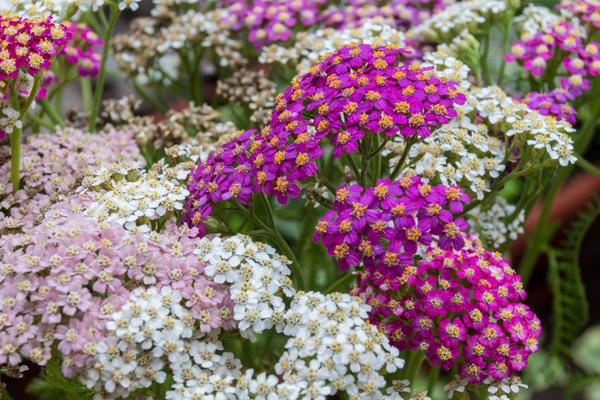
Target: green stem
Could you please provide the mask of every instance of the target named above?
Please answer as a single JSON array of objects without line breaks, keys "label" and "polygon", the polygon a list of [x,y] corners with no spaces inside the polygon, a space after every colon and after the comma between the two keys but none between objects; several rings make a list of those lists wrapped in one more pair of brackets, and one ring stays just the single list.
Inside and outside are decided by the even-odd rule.
[{"label": "green stem", "polygon": [[484,76],[485,83],[489,85],[492,82],[490,82],[488,65],[487,61],[489,52],[491,37],[491,27],[489,27],[486,36],[485,35],[484,49],[483,53],[481,57],[481,64]]},{"label": "green stem", "polygon": [[379,145],[379,135],[375,135],[373,139],[373,145],[376,149],[374,153],[369,157],[373,157],[374,170],[373,179],[373,186],[377,183],[377,179],[381,178],[382,157],[380,152],[383,148],[387,142],[385,139],[381,145]]},{"label": "green stem", "polygon": [[408,365],[406,371],[406,379],[409,380],[410,384],[413,385],[416,377],[420,369],[421,365],[425,358],[424,352],[419,350],[410,353]]},{"label": "green stem", "polygon": [[354,173],[357,180],[360,178],[360,173],[359,169],[352,156],[352,155],[345,153],[343,156],[347,161]]},{"label": "green stem", "polygon": [[49,122],[48,122],[34,114],[29,114],[27,118],[39,125],[41,125],[45,127],[51,131],[54,132],[56,131],[56,126]]},{"label": "green stem", "polygon": [[65,126],[61,118],[56,111],[52,106],[46,99],[41,99],[43,100],[39,100],[39,103],[55,125],[60,127],[64,129],[66,127]]},{"label": "green stem", "polygon": [[405,147],[400,159],[396,165],[393,171],[390,176],[391,181],[394,181],[399,173],[400,173],[404,165],[404,163],[409,154],[410,150],[414,143],[416,143],[416,142],[409,139],[406,142],[406,143]]},{"label": "green stem", "polygon": [[323,294],[329,294],[334,292],[340,290],[340,288],[344,287],[353,280],[355,276],[351,272],[347,271],[346,271],[342,277],[324,290]]},{"label": "green stem", "polygon": [[441,365],[436,365],[438,366],[433,366],[429,374],[429,380],[427,389],[428,395],[429,397],[433,398],[433,392],[435,388],[435,386],[438,380],[441,369]]},{"label": "green stem", "polygon": [[110,46],[110,42],[116,22],[121,12],[117,5],[110,3],[110,20],[104,39],[104,44],[101,63],[96,83],[94,101],[92,111],[90,118],[89,129],[90,132],[95,132],[96,128],[96,120],[98,115],[103,92],[106,74],[106,65],[108,58]]},{"label": "green stem", "polygon": [[504,52],[502,58],[497,85],[501,88],[504,78],[505,72],[506,62],[504,58],[504,55],[508,54],[510,44],[509,40],[510,34],[510,29],[512,22],[512,18],[506,18],[506,24],[502,30],[503,40],[503,48]]},{"label": "green stem", "polygon": [[160,102],[153,98],[151,94],[142,86],[134,80],[134,87],[135,89],[141,97],[145,100],[156,110],[163,114],[165,114],[167,110]]},{"label": "green stem", "polygon": [[232,201],[232,202],[240,212],[251,219],[258,227],[266,232],[267,236],[273,240],[286,257],[288,257],[292,263],[290,266],[291,271],[296,279],[299,290],[303,290],[305,285],[303,272],[293,251],[285,240],[281,235],[276,228],[270,228],[258,218],[255,214],[250,212],[242,205],[237,201]]},{"label": "green stem", "polygon": [[83,111],[86,113],[90,112],[92,108],[92,88],[91,81],[89,77],[85,77],[80,80],[81,90],[83,102]]},{"label": "green stem", "polygon": [[22,139],[22,129],[15,127],[10,135],[11,153],[11,181],[13,185],[13,195],[19,190],[20,170],[21,141]]},{"label": "green stem", "polygon": [[600,168],[589,162],[582,156],[578,154],[576,154],[577,160],[576,164],[581,168],[586,171],[598,177],[600,177]]}]

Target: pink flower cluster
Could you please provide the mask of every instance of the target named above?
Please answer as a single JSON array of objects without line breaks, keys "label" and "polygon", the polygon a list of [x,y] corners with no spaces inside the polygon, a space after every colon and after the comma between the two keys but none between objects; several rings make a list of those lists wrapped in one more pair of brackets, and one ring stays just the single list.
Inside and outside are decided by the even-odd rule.
[{"label": "pink flower cluster", "polygon": [[555,7],[558,9],[564,9],[569,11],[569,12],[585,21],[589,22],[596,28],[600,28],[600,5],[596,1],[582,0],[563,0]]},{"label": "pink flower cluster", "polygon": [[[51,134],[40,134],[29,136],[22,145],[21,154],[21,169],[20,173],[21,189],[13,196],[10,180],[11,162],[0,162],[0,234],[4,228],[13,228],[18,225],[31,226],[41,207],[49,204],[51,195],[61,193],[66,194],[73,190],[77,180],[92,166],[100,168],[127,161],[132,161],[144,164],[144,160],[132,134],[127,132],[113,131],[91,134],[70,127]],[[0,160],[8,160],[10,156],[10,146],[0,146]]]},{"label": "pink flower cluster", "polygon": [[381,1],[359,0],[349,0],[347,5],[338,9],[335,7],[327,10],[325,18],[325,23],[340,28],[361,26],[362,22],[368,20],[379,17],[383,18],[386,22],[396,29],[407,28],[418,25],[435,13],[442,11],[446,5],[445,1],[435,0],[403,0]]},{"label": "pink flower cluster", "polygon": [[71,22],[65,22],[66,29],[72,39],[61,49],[60,56],[65,58],[69,64],[78,66],[78,73],[82,76],[89,76],[93,77],[97,75],[100,67],[101,55],[97,48],[102,47],[104,43],[102,39],[91,29],[85,25]]},{"label": "pink flower cluster", "polygon": [[347,269],[362,262],[369,276],[376,280],[380,277],[387,280],[400,276],[405,266],[413,265],[413,257],[418,251],[419,246],[429,247],[435,237],[441,249],[460,249],[465,244],[461,232],[468,226],[463,218],[453,219],[452,212],[457,213],[463,211],[463,203],[469,203],[469,198],[459,187],[440,185],[431,188],[418,177],[405,177],[392,183],[389,179],[380,179],[375,187],[364,189],[358,185],[342,186],[337,190],[333,210],[329,210],[321,219],[317,225],[312,238],[317,242],[322,241],[329,255],[337,257],[340,268]]},{"label": "pink flower cluster", "polygon": [[196,229],[169,227],[161,233],[129,235],[121,225],[102,223],[80,212],[86,206],[79,198],[57,203],[47,212],[45,221],[26,234],[4,235],[0,237],[1,258],[0,267],[0,363],[19,364],[24,358],[43,366],[49,359],[54,345],[63,357],[62,372],[69,378],[79,373],[86,363],[96,355],[107,336],[107,324],[129,299],[131,291],[138,287],[170,288],[181,293],[181,304],[191,315],[194,329],[205,332],[220,328],[230,329],[236,326],[232,316],[233,302],[227,294],[225,285],[216,283],[204,276],[204,265],[193,252],[196,233]]},{"label": "pink flower cluster", "polygon": [[[568,22],[563,21],[549,23],[544,29],[535,33],[531,39],[523,41],[518,41],[513,44],[511,52],[505,55],[505,60],[509,62],[519,61],[534,76],[541,76],[551,67],[550,73],[555,74],[557,68],[562,64],[571,76],[560,79],[560,86],[555,93],[549,93],[550,105],[542,108],[557,110],[549,113],[559,118],[571,113],[572,109],[562,112],[553,107],[554,100],[559,105],[567,100],[571,100],[582,95],[583,91],[589,89],[591,84],[587,78],[597,76],[600,72],[600,43],[584,40],[582,29]],[[548,79],[555,77],[551,75]],[[574,118],[565,117],[574,120]]]},{"label": "pink flower cluster", "polygon": [[221,2],[219,8],[225,11],[223,21],[231,26],[232,30],[239,31],[244,29],[248,30],[248,40],[258,49],[269,43],[289,40],[295,33],[317,25],[324,27],[333,27],[337,29],[360,26],[363,21],[379,17],[395,28],[407,28],[413,25],[417,25],[434,13],[440,11],[445,8],[445,3],[440,0],[409,0],[379,1],[351,0],[346,4],[340,6],[326,0],[298,0],[283,2],[274,2],[266,0],[248,2],[247,0],[226,0]]},{"label": "pink flower cluster", "polygon": [[319,6],[326,4],[326,0],[298,0],[286,2],[275,2],[263,0],[249,2],[245,0],[223,1],[219,7],[227,10],[227,17],[225,22],[231,24],[233,30],[248,29],[248,39],[258,49],[262,48],[264,44],[279,41],[286,41],[291,37],[294,30],[303,29],[312,25],[320,19],[321,12]]},{"label": "pink flower cluster", "polygon": [[487,376],[501,380],[524,368],[530,355],[538,350],[538,339],[541,334],[540,320],[526,305],[520,303],[526,296],[521,279],[499,253],[492,253],[484,249],[476,234],[464,237],[465,246],[460,249],[445,249],[432,245],[418,263],[396,270],[394,274],[378,271],[367,271],[360,276],[359,285],[353,289],[353,294],[363,296],[372,307],[371,316],[372,322],[384,329],[393,344],[401,350],[422,351],[433,364],[449,369],[458,364],[459,373],[471,383],[482,382]]},{"label": "pink flower cluster", "polygon": [[[52,57],[60,52],[60,48],[70,39],[70,34],[64,25],[54,24],[50,18],[46,19],[40,18],[28,19],[15,16],[0,15],[0,38],[3,44],[0,54],[0,81],[7,83],[7,79],[16,79],[20,71],[24,72],[30,75],[36,75],[41,71],[49,68]],[[39,93],[40,97],[44,97],[44,93]]]}]

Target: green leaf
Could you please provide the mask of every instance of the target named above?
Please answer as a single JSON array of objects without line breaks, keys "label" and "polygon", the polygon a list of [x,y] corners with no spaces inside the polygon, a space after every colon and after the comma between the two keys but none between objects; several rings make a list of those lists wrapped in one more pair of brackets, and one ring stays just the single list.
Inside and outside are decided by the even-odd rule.
[{"label": "green leaf", "polygon": [[64,394],[62,398],[64,399],[64,395],[73,400],[82,400],[91,399],[95,392],[92,390],[87,388],[77,380],[66,378],[63,376],[59,362],[57,361],[58,357],[53,357],[46,365],[42,377],[44,380],[57,389],[61,390]]},{"label": "green leaf", "polygon": [[586,298],[585,287],[581,278],[581,271],[579,263],[579,256],[582,244],[588,230],[593,223],[600,215],[600,199],[594,195],[591,202],[585,210],[579,213],[578,217],[567,229],[564,240],[560,249],[550,249],[548,253],[549,259],[548,280],[553,296],[553,313],[554,321],[550,351],[552,356],[565,362],[571,359],[571,346],[587,323],[589,319],[589,306]]}]

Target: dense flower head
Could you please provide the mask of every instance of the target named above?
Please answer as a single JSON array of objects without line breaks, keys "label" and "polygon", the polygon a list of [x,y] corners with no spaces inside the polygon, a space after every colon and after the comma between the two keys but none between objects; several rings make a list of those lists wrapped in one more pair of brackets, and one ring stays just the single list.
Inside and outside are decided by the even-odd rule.
[{"label": "dense flower head", "polygon": [[289,398],[314,399],[334,395],[339,391],[345,392],[357,399],[381,399],[385,397],[381,392],[386,385],[383,375],[387,373],[393,373],[404,366],[404,360],[399,357],[399,351],[389,344],[388,338],[367,320],[370,308],[362,299],[341,293],[323,294],[315,292],[298,292],[282,319],[277,329],[289,338],[285,346],[286,350],[281,356],[275,367],[275,371],[283,380],[270,390],[281,395],[285,389],[294,393],[291,397],[281,396],[277,398]]},{"label": "dense flower head", "polygon": [[[160,290],[166,287],[182,292],[177,301],[186,304],[186,310],[193,318],[192,325],[205,332],[221,327],[234,328],[233,303],[224,293],[225,287],[204,275],[205,265],[194,253],[193,230],[168,226],[164,233],[129,234],[121,225],[98,221],[84,214],[86,199],[72,198],[68,201],[57,203],[46,212],[43,222],[22,234],[2,236],[2,256],[0,281],[3,307],[2,329],[5,335],[2,354],[14,365],[25,358],[42,365],[50,358],[50,350],[55,343],[63,356],[63,374],[73,376],[94,355],[96,346],[106,334],[108,320],[128,301],[131,288],[138,286],[153,286]],[[28,326],[19,325],[23,320]]]},{"label": "dense flower head", "polygon": [[563,12],[574,15],[587,22],[596,29],[600,28],[600,5],[596,1],[584,0],[560,0],[562,1],[555,7]]},{"label": "dense flower head", "polygon": [[248,30],[248,39],[255,47],[260,48],[266,43],[288,40],[299,27],[311,26],[322,18],[319,6],[325,4],[327,0],[298,0],[287,2],[274,2],[266,0],[248,2],[247,0],[226,0],[217,6],[227,10],[223,22],[236,31],[244,29]]},{"label": "dense flower head", "polygon": [[419,254],[435,240],[442,249],[460,249],[464,244],[463,236],[459,233],[468,227],[463,218],[454,219],[452,214],[462,212],[464,203],[469,203],[469,198],[459,187],[440,185],[432,187],[425,183],[418,177],[405,177],[392,183],[389,179],[379,179],[376,187],[364,189],[358,185],[341,186],[337,191],[333,210],[328,211],[318,223],[313,234],[315,242],[321,241],[328,251],[329,255],[337,257],[340,268],[345,269],[363,263],[373,281],[385,281],[399,277],[404,267],[412,264],[414,255]]},{"label": "dense flower head", "polygon": [[175,212],[183,209],[183,202],[189,193],[185,186],[185,182],[193,163],[183,163],[170,168],[162,162],[153,165],[149,172],[135,163],[128,163],[114,164],[110,166],[89,171],[81,182],[81,186],[75,190],[80,193],[86,192],[94,200],[87,206],[86,213],[101,221],[115,221],[130,230],[138,231],[149,231],[151,224],[163,223],[171,218]]},{"label": "dense flower head", "polygon": [[71,38],[60,51],[59,56],[64,58],[68,64],[76,65],[79,75],[84,77],[88,76],[93,77],[97,75],[100,67],[101,55],[97,49],[105,44],[102,39],[90,28],[82,24],[66,21],[64,24]]},{"label": "dense flower head", "polygon": [[371,0],[350,0],[339,7],[330,7],[325,14],[325,24],[332,25],[337,28],[358,28],[372,19],[381,19],[394,28],[403,30],[412,26],[419,25],[423,23],[444,9],[451,2],[440,0],[429,1],[409,0],[373,1]]},{"label": "dense flower head", "polygon": [[309,72],[311,67],[330,54],[335,53],[340,46],[359,42],[379,47],[393,44],[411,51],[413,56],[419,56],[418,50],[410,45],[411,41],[407,41],[403,32],[388,25],[384,19],[378,17],[366,21],[358,27],[340,29],[328,28],[320,29],[314,32],[301,32],[297,34],[293,47],[274,44],[263,47],[259,62],[266,64],[288,64],[294,66],[298,75],[303,75]]},{"label": "dense flower head", "polygon": [[538,339],[541,334],[540,321],[528,307],[521,303],[526,296],[521,279],[499,253],[492,253],[484,248],[476,235],[464,236],[464,247],[447,249],[434,245],[427,249],[420,261],[402,268],[402,275],[390,280],[373,280],[368,271],[362,274],[359,280],[360,287],[353,289],[353,293],[365,297],[372,308],[371,315],[373,321],[386,331],[391,343],[401,350],[409,348],[413,351],[422,351],[434,365],[440,365],[447,370],[458,364],[458,372],[471,383],[483,382],[488,377],[500,381],[526,366],[528,357],[538,350]]},{"label": "dense flower head", "polygon": [[10,156],[10,146],[0,147],[0,185],[0,209],[6,213],[0,220],[0,230],[14,228],[16,224],[20,226],[30,227],[43,208],[47,207],[60,194],[69,194],[77,188],[79,179],[83,178],[90,169],[108,167],[112,164],[128,161],[135,162],[141,167],[145,162],[132,134],[128,132],[112,130],[95,134],[87,133],[77,129],[68,128],[49,134],[44,133],[28,136],[22,145],[20,179],[22,188],[13,195],[10,179],[11,164],[8,160]]},{"label": "dense flower head", "polygon": [[500,0],[467,0],[452,3],[442,10],[423,20],[421,24],[416,24],[409,32],[409,36],[416,36],[423,40],[430,40],[436,42],[450,41],[456,35],[465,30],[474,33],[484,24],[488,24],[490,26],[500,18],[502,14],[507,8],[507,2]]},{"label": "dense flower head", "polygon": [[50,18],[36,17],[29,19],[11,15],[0,15],[0,35],[3,45],[0,54],[0,80],[6,84],[6,79],[16,79],[21,70],[31,75],[35,75],[44,70],[49,68],[51,59],[55,55],[59,53],[60,49],[71,37],[65,25],[54,24]]},{"label": "dense flower head", "polygon": [[[557,97],[549,92],[550,98],[541,100],[552,102],[552,97],[558,103],[562,103],[580,96],[591,87],[588,78],[592,78],[600,73],[600,43],[589,40],[585,25],[586,23],[571,15],[564,15],[560,18],[540,18],[535,7],[519,21],[522,31],[521,40],[516,41],[511,48],[511,52],[505,55],[505,60],[509,62],[518,62],[534,76],[542,76],[550,66],[554,70],[560,66],[567,70],[570,75],[560,79]],[[564,105],[569,109],[548,111],[553,115],[564,117],[568,120],[574,120],[572,107]],[[581,1],[577,7],[587,4]]]},{"label": "dense flower head", "polygon": [[[541,115],[545,116],[549,115],[553,116],[558,120],[564,120],[570,124],[575,126],[577,112],[574,108],[566,103],[575,99],[575,95],[566,88],[558,88],[546,93],[531,92],[527,94],[523,100],[532,110],[537,110]],[[585,86],[588,88],[589,84]]]}]

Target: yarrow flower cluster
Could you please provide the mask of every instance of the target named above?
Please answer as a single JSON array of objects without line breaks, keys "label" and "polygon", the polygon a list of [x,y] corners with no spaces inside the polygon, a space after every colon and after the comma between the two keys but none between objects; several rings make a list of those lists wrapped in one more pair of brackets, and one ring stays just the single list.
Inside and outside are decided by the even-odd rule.
[{"label": "yarrow flower cluster", "polygon": [[367,318],[370,308],[360,299],[347,294],[333,293],[326,296],[315,292],[299,292],[295,296],[278,329],[285,335],[290,337],[285,346],[286,350],[275,366],[275,370],[282,378],[282,382],[273,386],[270,391],[278,394],[280,399],[315,399],[333,395],[340,391],[347,392],[351,399],[379,399],[388,398],[380,392],[386,385],[383,375],[387,373],[393,373],[404,366],[404,360],[400,358],[398,350],[389,344],[387,337],[374,326],[368,323]]},{"label": "yarrow flower cluster", "polygon": [[[40,134],[28,137],[21,150],[21,163],[20,178],[21,188],[16,194],[12,195],[11,170],[11,162],[3,162],[0,169],[0,229],[13,229],[19,226],[30,226],[42,211],[49,206],[53,198],[60,194],[69,194],[77,188],[79,180],[92,168],[108,167],[112,164],[129,160],[143,164],[143,158],[132,135],[128,132],[112,130],[97,134],[86,133],[76,129],[69,128],[49,134]],[[0,150],[0,160],[7,160],[10,152],[9,146],[2,146]]]},{"label": "yarrow flower cluster", "polygon": [[318,223],[313,234],[315,242],[321,241],[327,249],[329,255],[337,257],[340,268],[344,269],[361,264],[374,276],[382,276],[381,279],[388,279],[404,267],[412,264],[414,255],[419,254],[435,240],[442,249],[461,249],[464,243],[461,233],[468,226],[463,218],[453,219],[453,214],[463,211],[463,204],[471,200],[459,187],[440,185],[432,187],[425,183],[419,177],[406,178],[393,182],[388,179],[378,180],[377,187],[364,189],[358,185],[340,187],[337,191],[333,210],[328,211]]},{"label": "yarrow flower cluster", "polygon": [[130,230],[146,232],[151,229],[150,225],[169,220],[177,210],[183,210],[183,202],[189,194],[185,186],[185,182],[189,174],[189,170],[176,167],[171,168],[159,163],[153,165],[152,169],[148,172],[133,163],[122,163],[91,171],[86,175],[77,191],[84,192],[88,189],[98,192],[93,194],[87,192],[93,200],[89,205],[86,212],[100,221],[114,221]]},{"label": "yarrow flower cluster", "polygon": [[[65,26],[53,23],[51,18],[36,17],[31,19],[3,13],[0,17],[0,38],[4,44],[0,53],[0,85],[2,89],[0,96],[0,103],[2,110],[2,114],[0,121],[0,138],[4,137],[5,133],[11,134],[15,128],[22,129],[22,120],[28,108],[21,111],[20,98],[24,98],[23,102],[28,106],[37,97],[44,98],[46,93],[45,89],[40,90],[44,73],[50,66],[51,60],[59,51],[61,47],[70,39],[70,35]],[[15,108],[15,101],[20,106]],[[28,102],[24,100],[32,97]]]},{"label": "yarrow flower cluster", "polygon": [[294,65],[298,75],[304,75],[310,71],[311,66],[321,61],[321,57],[326,57],[330,54],[335,53],[340,46],[359,42],[378,47],[394,44],[401,48],[405,48],[414,53],[416,49],[408,45],[403,32],[396,29],[386,24],[382,18],[376,18],[365,21],[360,27],[340,29],[328,28],[320,29],[315,32],[302,32],[298,33],[293,47],[286,47],[275,44],[263,47],[259,62],[266,64],[289,64]]},{"label": "yarrow flower cluster", "polygon": [[279,323],[282,319],[285,306],[282,297],[283,293],[287,298],[295,293],[292,283],[288,266],[291,262],[286,257],[275,253],[275,249],[268,245],[258,242],[252,242],[248,236],[239,235],[223,239],[217,237],[211,240],[204,238],[194,244],[195,248],[193,252],[200,258],[205,261],[205,274],[215,282],[230,285],[229,293],[235,305],[233,312],[233,317],[242,336],[255,341],[255,334],[271,328],[274,322]]},{"label": "yarrow flower cluster", "polygon": [[524,233],[523,225],[525,221],[525,209],[517,210],[516,206],[508,203],[505,198],[498,196],[483,207],[477,207],[470,211],[468,221],[470,226],[480,234],[480,238],[486,242],[490,247],[498,248],[508,240],[516,240],[519,234]]},{"label": "yarrow flower cluster", "polygon": [[326,4],[326,0],[298,0],[290,2],[281,2],[275,3],[268,1],[225,0],[218,3],[218,8],[227,10],[222,21],[235,31],[247,29],[248,33],[248,39],[255,47],[260,48],[266,43],[288,40],[298,26],[311,26],[321,18],[320,6]]},{"label": "yarrow flower cluster", "polygon": [[600,44],[589,39],[593,33],[586,30],[586,23],[591,27],[594,23],[589,19],[594,17],[594,13],[583,15],[581,20],[576,15],[584,11],[587,7],[587,3],[583,1],[566,3],[557,7],[561,9],[562,16],[553,15],[545,17],[549,12],[538,13],[540,7],[530,6],[518,21],[521,28],[521,40],[517,41],[512,45],[511,52],[505,55],[505,60],[509,62],[518,62],[535,77],[548,73],[554,78],[558,68],[562,66],[570,75],[559,79],[560,86],[547,94],[531,93],[526,98],[528,104],[546,114],[554,115],[559,119],[563,118],[572,124],[575,120],[575,109],[563,103],[583,95],[583,91],[590,89],[590,79],[600,74]]},{"label": "yarrow flower cluster", "polygon": [[443,249],[435,245],[430,247],[420,261],[399,270],[395,276],[381,276],[367,271],[360,276],[359,285],[352,293],[363,296],[372,308],[371,317],[387,333],[391,343],[401,350],[409,348],[413,351],[422,351],[434,365],[440,365],[447,370],[458,364],[460,376],[466,378],[469,383],[480,383],[489,377],[499,382],[526,367],[528,357],[537,351],[541,328],[539,319],[522,302],[526,295],[520,278],[499,253],[492,253],[486,250],[474,234],[463,238],[465,245],[460,249]]},{"label": "yarrow flower cluster", "polygon": [[441,11],[427,18],[410,30],[409,37],[415,37],[427,40],[432,40],[436,42],[444,41],[448,41],[464,30],[474,33],[478,28],[484,24],[490,26],[500,19],[502,15],[507,9],[507,2],[502,0],[486,0],[482,1],[472,0],[467,0],[454,3],[449,5]]},{"label": "yarrow flower cluster", "polygon": [[[193,196],[186,202],[184,221],[198,227],[211,212],[213,203],[234,198],[247,205],[252,192],[262,190],[268,195],[274,195],[281,204],[286,204],[289,197],[298,197],[300,189],[296,181],[303,181],[319,172],[316,161],[323,153],[319,142],[328,136],[333,147],[333,157],[357,152],[360,138],[378,135],[385,137],[400,135],[405,138],[430,136],[432,129],[449,123],[449,119],[456,116],[454,104],[464,104],[466,98],[456,87],[456,83],[435,75],[434,67],[420,68],[401,64],[396,67],[398,55],[407,52],[392,46],[375,48],[369,45],[355,44],[341,47],[339,51],[313,67],[309,73],[294,80],[293,85],[276,98],[276,106],[271,123],[255,139],[250,138],[254,131],[240,132],[235,140],[223,146],[192,172],[188,189]],[[307,114],[315,117],[306,119]]]},{"label": "yarrow flower cluster", "polygon": [[[220,330],[208,324],[199,323],[206,328],[198,329],[198,322],[211,317],[203,315],[198,316],[182,305],[182,292],[164,285],[160,290],[155,287],[134,289],[119,311],[112,314],[106,325],[107,337],[95,344],[95,351],[87,361],[86,366],[80,380],[83,384],[101,394],[102,398],[124,398],[136,390],[147,388],[154,384],[164,384],[168,371],[172,371],[175,382],[167,393],[168,398],[186,398],[180,392],[199,393],[206,392],[208,382],[202,383],[202,374],[214,384],[214,379],[224,376],[231,381],[235,376],[235,369],[240,367],[239,360],[234,359],[232,353],[222,353],[223,347],[214,334]],[[205,286],[205,293],[212,293],[216,291],[210,286]],[[222,293],[216,293],[210,301],[222,297]]]},{"label": "yarrow flower cluster", "polygon": [[77,67],[77,71],[80,76],[86,76],[95,77],[98,73],[101,59],[101,55],[97,48],[103,46],[104,42],[92,29],[82,24],[67,21],[64,24],[70,37],[69,41],[61,50],[59,56],[64,58],[68,63]]},{"label": "yarrow flower cluster", "polygon": [[69,377],[75,376],[98,351],[99,344],[106,335],[106,322],[129,300],[130,286],[150,285],[159,289],[167,287],[182,291],[178,301],[184,301],[197,329],[207,332],[221,326],[230,329],[235,326],[232,316],[233,303],[224,293],[225,287],[205,277],[203,263],[193,254],[195,230],[170,228],[164,233],[129,235],[121,225],[100,222],[84,214],[85,204],[76,198],[66,202],[59,202],[49,210],[43,223],[24,234],[2,236],[1,301],[5,305],[2,321],[2,353],[13,365],[26,358],[42,366],[51,356],[51,349],[55,344],[63,356],[62,372]]}]

